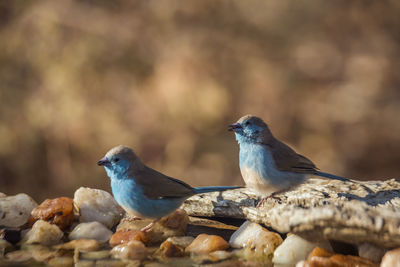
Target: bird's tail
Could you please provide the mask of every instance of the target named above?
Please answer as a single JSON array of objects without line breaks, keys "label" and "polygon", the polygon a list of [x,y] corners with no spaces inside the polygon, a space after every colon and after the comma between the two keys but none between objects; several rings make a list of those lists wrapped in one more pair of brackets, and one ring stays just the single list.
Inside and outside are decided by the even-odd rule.
[{"label": "bird's tail", "polygon": [[315,175],[331,179],[343,181],[350,181],[350,179],[339,176],[338,176],[331,174],[323,172],[320,172],[318,171],[313,174]]},{"label": "bird's tail", "polygon": [[210,186],[208,187],[198,187],[194,188],[194,191],[196,194],[205,193],[219,191],[224,191],[234,189],[242,188],[242,186]]}]

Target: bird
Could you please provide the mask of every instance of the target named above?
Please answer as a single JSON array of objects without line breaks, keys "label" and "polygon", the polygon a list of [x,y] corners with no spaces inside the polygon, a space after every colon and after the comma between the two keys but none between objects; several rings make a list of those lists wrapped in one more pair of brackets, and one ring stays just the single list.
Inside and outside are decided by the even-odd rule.
[{"label": "bird", "polygon": [[233,131],[239,146],[239,167],[246,186],[261,194],[268,195],[261,200],[256,207],[259,207],[268,197],[280,199],[276,195],[289,191],[304,182],[311,175],[342,181],[351,181],[347,178],[320,171],[312,161],[306,157],[297,153],[289,146],[274,137],[267,124],[260,117],[249,115],[245,115],[239,119],[236,123],[229,125],[228,130]]},{"label": "bird", "polygon": [[98,165],[104,167],[111,181],[112,192],[116,201],[127,213],[136,217],[154,219],[150,224],[141,229],[144,232],[149,231],[156,222],[161,218],[171,213],[179,207],[188,198],[196,194],[241,188],[241,186],[220,186],[198,187],[194,188],[182,181],[165,175],[145,165],[132,149],[126,146],[120,145],[108,151],[104,157],[97,162]]}]

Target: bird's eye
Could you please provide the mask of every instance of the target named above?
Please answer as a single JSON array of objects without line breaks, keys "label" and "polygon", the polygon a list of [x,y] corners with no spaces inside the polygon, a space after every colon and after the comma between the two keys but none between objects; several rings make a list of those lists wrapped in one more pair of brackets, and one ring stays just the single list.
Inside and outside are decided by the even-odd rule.
[{"label": "bird's eye", "polygon": [[250,125],[250,122],[248,121],[247,120],[245,124],[246,126]]},{"label": "bird's eye", "polygon": [[112,161],[117,162],[119,161],[119,158],[116,158]]}]

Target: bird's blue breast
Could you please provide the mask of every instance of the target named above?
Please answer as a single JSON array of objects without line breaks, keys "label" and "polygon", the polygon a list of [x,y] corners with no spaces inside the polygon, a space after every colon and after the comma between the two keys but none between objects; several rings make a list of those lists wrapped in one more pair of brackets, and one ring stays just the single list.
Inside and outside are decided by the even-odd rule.
[{"label": "bird's blue breast", "polygon": [[274,159],[270,151],[264,145],[252,142],[240,142],[240,148],[239,159],[242,175],[247,185],[261,191],[269,191],[268,189],[275,191],[289,188],[300,183],[305,179],[304,175],[296,173],[277,170]]},{"label": "bird's blue breast", "polygon": [[119,204],[130,214],[144,218],[160,218],[172,212],[180,206],[185,199],[186,198],[175,198],[155,199],[151,199],[144,195],[143,191],[140,186],[135,183],[134,179],[130,178],[124,179],[119,179],[111,178],[111,184],[112,190],[114,197]]}]

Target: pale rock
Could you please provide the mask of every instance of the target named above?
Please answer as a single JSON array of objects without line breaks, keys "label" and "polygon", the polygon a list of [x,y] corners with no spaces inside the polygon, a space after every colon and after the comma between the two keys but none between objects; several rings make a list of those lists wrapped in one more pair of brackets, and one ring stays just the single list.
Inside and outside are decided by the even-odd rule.
[{"label": "pale rock", "polygon": [[358,245],[358,255],[363,258],[379,263],[387,250],[381,247],[376,246],[372,244],[367,243],[363,243],[363,244]]},{"label": "pale rock", "polygon": [[111,237],[113,232],[109,230],[109,229],[99,222],[89,222],[85,223],[81,223],[77,225],[69,235],[69,239],[71,240],[84,239],[93,239],[103,243],[103,242],[107,242]]},{"label": "pale rock", "polygon": [[391,250],[385,253],[385,254],[382,259],[380,267],[400,267],[400,248],[396,248],[398,249]]},{"label": "pale rock", "polygon": [[92,239],[79,239],[77,240],[73,240],[69,242],[54,246],[55,249],[68,250],[73,250],[78,249],[78,250],[83,252],[90,251],[96,251],[100,249],[101,245],[101,243],[96,240]]},{"label": "pale rock", "polygon": [[274,251],[283,241],[280,235],[274,232],[269,231],[260,225],[249,221],[244,222],[238,230],[233,233],[229,241],[230,246],[236,248],[245,248],[242,250],[236,253],[247,260],[251,260],[265,262],[270,262]]},{"label": "pale rock", "polygon": [[134,240],[133,240],[126,243],[115,246],[111,251],[111,255],[115,258],[126,260],[128,259],[131,260],[141,260],[147,257],[147,250],[145,246],[142,242]]},{"label": "pale rock", "polygon": [[273,258],[273,264],[290,265],[295,265],[298,261],[306,260],[309,253],[316,247],[321,247],[329,251],[333,251],[328,241],[322,241],[317,243],[313,243],[306,240],[295,234],[292,234],[287,236],[287,237],[279,247],[274,251]]},{"label": "pale rock", "polygon": [[30,216],[31,212],[38,205],[29,195],[22,193],[12,196],[8,196],[0,197],[0,226],[11,227],[19,227],[25,224],[28,220]]},{"label": "pale rock", "polygon": [[121,218],[119,210],[119,206],[110,193],[102,190],[82,187],[75,191],[74,198],[74,203],[75,207],[79,210],[79,218],[80,222],[90,222],[95,221],[99,222],[103,224],[109,228],[112,228]]},{"label": "pale rock", "polygon": [[49,246],[54,245],[60,243],[63,236],[64,235],[57,225],[54,225],[42,220],[37,220],[34,224],[30,230],[25,235],[21,242],[24,244],[40,244],[45,246]]},{"label": "pale rock", "polygon": [[0,193],[0,198],[5,197],[6,197],[6,194],[5,194],[1,192]]}]

